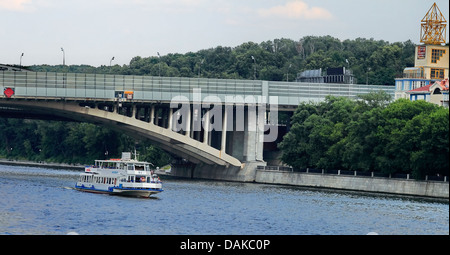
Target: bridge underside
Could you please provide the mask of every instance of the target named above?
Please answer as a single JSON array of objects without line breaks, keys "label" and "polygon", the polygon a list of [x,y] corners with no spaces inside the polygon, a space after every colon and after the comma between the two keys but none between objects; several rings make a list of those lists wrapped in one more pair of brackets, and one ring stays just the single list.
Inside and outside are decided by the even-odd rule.
[{"label": "bridge underside", "polygon": [[227,154],[222,151],[182,134],[174,132],[169,129],[155,125],[135,118],[109,111],[87,106],[74,101],[58,101],[30,100],[10,99],[10,100],[0,100],[0,116],[7,117],[64,120],[87,122],[108,127],[120,132],[124,132],[137,139],[149,139],[162,149],[168,152],[179,156],[195,164],[208,165],[215,165],[223,167],[241,167],[242,165],[239,160]]}]

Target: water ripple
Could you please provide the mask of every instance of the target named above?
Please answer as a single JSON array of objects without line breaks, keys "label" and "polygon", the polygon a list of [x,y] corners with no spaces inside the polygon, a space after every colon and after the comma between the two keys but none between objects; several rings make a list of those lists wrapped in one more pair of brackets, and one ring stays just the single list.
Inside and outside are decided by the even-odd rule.
[{"label": "water ripple", "polygon": [[406,234],[410,235],[423,234],[449,234],[449,204],[431,202],[423,200],[381,196],[375,196],[352,192],[335,192],[257,184],[168,179],[164,181],[164,192],[151,199],[140,199],[87,193],[65,188],[73,186],[79,173],[76,171],[0,165],[0,234],[146,234],[261,234],[318,235],[329,234],[333,235],[346,234],[364,235],[370,232],[382,234]]}]

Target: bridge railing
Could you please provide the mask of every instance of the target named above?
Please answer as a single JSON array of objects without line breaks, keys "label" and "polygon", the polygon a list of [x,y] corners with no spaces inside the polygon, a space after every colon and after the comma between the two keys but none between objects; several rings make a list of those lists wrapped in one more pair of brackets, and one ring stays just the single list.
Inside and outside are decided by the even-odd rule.
[{"label": "bridge railing", "polygon": [[342,96],[342,97],[355,98],[359,95],[381,90],[386,92],[392,96],[394,96],[395,90],[395,86],[373,85],[345,84],[317,83],[304,83],[282,82],[269,82],[268,95],[271,96],[277,96],[279,104],[292,104],[297,105],[302,102],[307,101],[319,101],[324,99],[327,95]]},{"label": "bridge railing", "polygon": [[133,91],[133,99],[140,100],[170,100],[175,96],[185,96],[192,100],[192,92],[194,88],[201,89],[201,93],[205,95],[216,95],[223,98],[226,95],[261,95],[261,81],[245,80],[208,79],[173,77],[137,76],[129,75],[90,74],[80,73],[62,73],[40,72],[14,72],[4,71],[0,73],[0,87],[7,88],[5,87],[15,88],[15,96],[34,97],[63,97],[86,98],[110,98],[112,99],[116,97],[115,91]]},{"label": "bridge railing", "polygon": [[171,77],[140,76],[126,75],[71,73],[36,72],[22,72],[0,71],[0,92],[7,88],[14,88],[14,96],[29,97],[84,98],[101,99],[112,99],[117,98],[117,92],[133,91],[133,100],[162,101],[169,101],[176,96],[183,96],[193,101],[193,89],[201,89],[202,98],[209,95],[214,95],[224,102],[226,96],[264,96],[268,97],[273,96],[278,97],[278,104],[287,105],[296,105],[304,101],[321,101],[328,95],[342,96],[353,98],[358,95],[380,90],[385,91],[389,94],[394,95],[395,87],[391,86],[347,84],[280,82],[253,80],[219,79]]}]

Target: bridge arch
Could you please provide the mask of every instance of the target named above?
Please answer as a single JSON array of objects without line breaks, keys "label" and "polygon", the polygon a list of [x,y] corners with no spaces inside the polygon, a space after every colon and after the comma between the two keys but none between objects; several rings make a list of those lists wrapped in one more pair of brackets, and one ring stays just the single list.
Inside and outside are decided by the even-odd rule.
[{"label": "bridge arch", "polygon": [[239,160],[205,143],[198,141],[187,136],[159,126],[135,118],[133,114],[127,114],[123,115],[118,113],[110,108],[100,109],[96,106],[110,106],[115,103],[103,103],[68,101],[28,100],[10,99],[0,101],[0,106],[7,107],[9,111],[21,112],[27,115],[47,116],[52,118],[87,122],[107,127],[120,132],[124,132],[133,137],[139,139],[147,139],[153,142],[159,147],[167,152],[175,154],[195,164],[202,163],[208,165],[232,166],[239,167],[242,165]]}]

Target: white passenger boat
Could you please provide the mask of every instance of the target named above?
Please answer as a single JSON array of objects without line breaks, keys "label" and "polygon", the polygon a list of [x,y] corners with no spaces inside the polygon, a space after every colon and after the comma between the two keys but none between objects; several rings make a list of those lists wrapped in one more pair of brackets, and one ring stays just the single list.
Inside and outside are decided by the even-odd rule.
[{"label": "white passenger boat", "polygon": [[78,181],[75,186],[77,190],[95,193],[103,193],[117,195],[144,197],[148,197],[153,194],[156,194],[163,191],[162,187],[162,183],[159,178],[150,167],[151,163],[138,161],[137,159],[131,159],[131,153],[127,152],[124,152],[121,159],[99,160],[95,160],[95,165],[85,167],[85,172],[81,173]]}]

